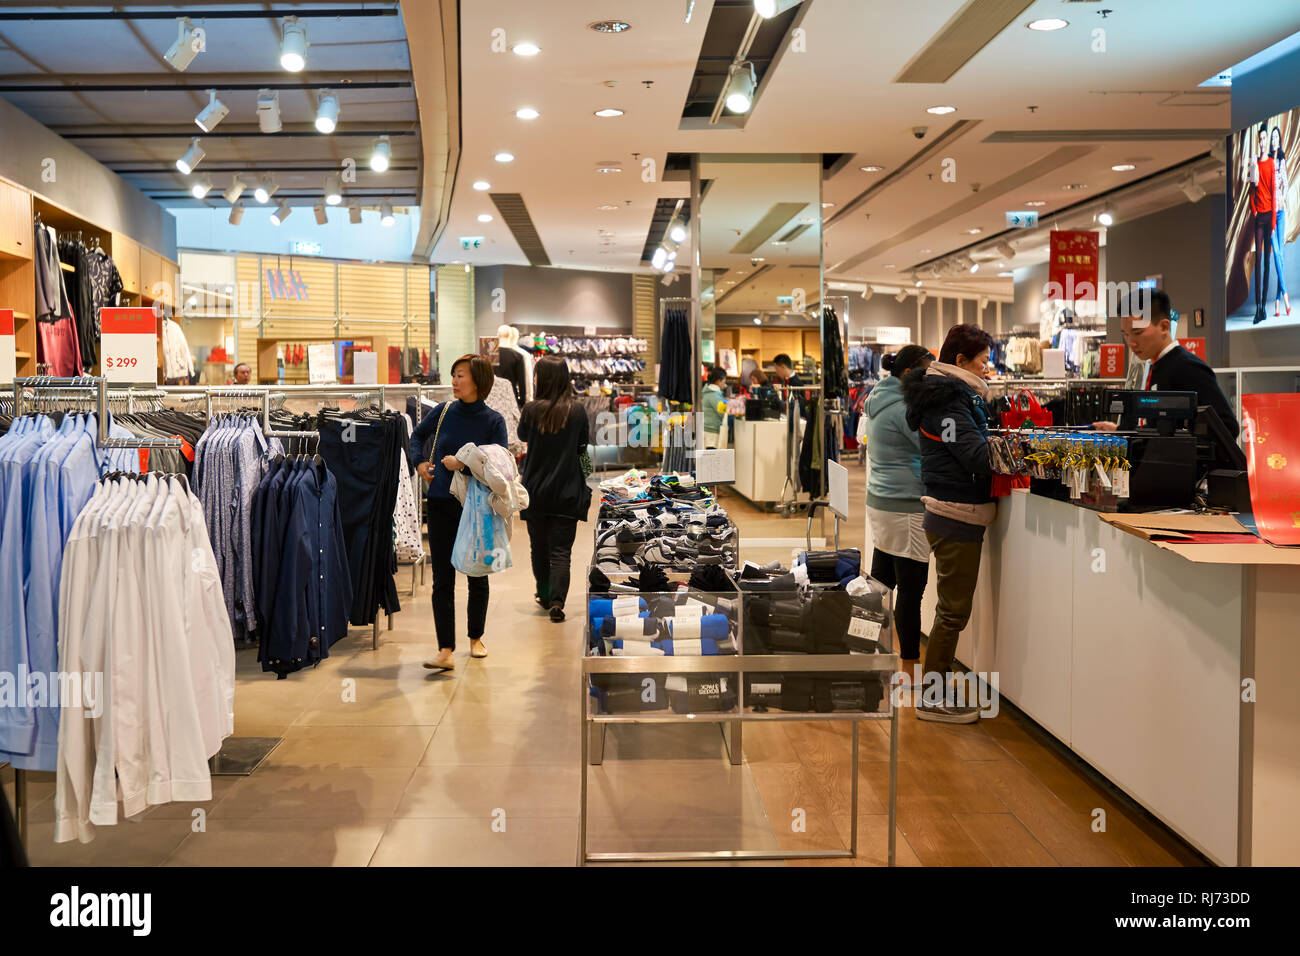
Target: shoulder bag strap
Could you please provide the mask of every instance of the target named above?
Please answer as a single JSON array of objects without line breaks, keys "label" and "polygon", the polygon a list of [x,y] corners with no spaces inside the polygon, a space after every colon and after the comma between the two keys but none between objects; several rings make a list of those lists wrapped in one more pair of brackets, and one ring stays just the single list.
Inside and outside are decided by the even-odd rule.
[{"label": "shoulder bag strap", "polygon": [[431,447],[429,463],[436,469],[437,465],[436,455],[438,440],[442,423],[445,418],[450,406],[451,402],[450,400],[444,404],[435,429],[435,436]]}]

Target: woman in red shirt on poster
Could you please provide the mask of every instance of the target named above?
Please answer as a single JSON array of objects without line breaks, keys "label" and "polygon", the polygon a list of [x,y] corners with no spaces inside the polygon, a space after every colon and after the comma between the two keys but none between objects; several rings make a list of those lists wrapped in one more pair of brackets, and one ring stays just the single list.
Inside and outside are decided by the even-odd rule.
[{"label": "woman in red shirt on poster", "polygon": [[1251,209],[1254,219],[1255,268],[1254,275],[1256,309],[1253,324],[1258,324],[1265,320],[1266,312],[1264,304],[1269,284],[1269,271],[1272,258],[1272,240],[1276,225],[1275,214],[1276,183],[1274,162],[1269,149],[1269,135],[1267,125],[1261,125],[1256,138],[1255,156],[1247,158],[1246,167],[1247,182],[1251,185]]}]

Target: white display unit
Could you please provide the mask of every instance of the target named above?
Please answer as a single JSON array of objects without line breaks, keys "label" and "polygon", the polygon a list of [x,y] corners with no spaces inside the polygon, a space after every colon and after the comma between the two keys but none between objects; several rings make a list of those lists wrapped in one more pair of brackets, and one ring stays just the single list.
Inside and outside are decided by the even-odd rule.
[{"label": "white display unit", "polygon": [[1300,366],[1277,367],[1252,367],[1213,369],[1216,377],[1238,421],[1241,422],[1241,396],[1245,394],[1272,393],[1291,393],[1300,392]]}]

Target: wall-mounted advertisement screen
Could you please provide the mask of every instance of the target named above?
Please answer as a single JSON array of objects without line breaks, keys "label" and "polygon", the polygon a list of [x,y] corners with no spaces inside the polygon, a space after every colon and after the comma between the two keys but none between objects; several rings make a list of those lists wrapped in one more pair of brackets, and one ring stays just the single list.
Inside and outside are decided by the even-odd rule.
[{"label": "wall-mounted advertisement screen", "polygon": [[1300,292],[1300,181],[1300,154],[1300,108],[1276,115],[1233,134],[1229,141],[1229,188],[1226,268],[1227,328],[1232,331],[1300,325],[1300,304],[1293,311],[1290,292]]}]

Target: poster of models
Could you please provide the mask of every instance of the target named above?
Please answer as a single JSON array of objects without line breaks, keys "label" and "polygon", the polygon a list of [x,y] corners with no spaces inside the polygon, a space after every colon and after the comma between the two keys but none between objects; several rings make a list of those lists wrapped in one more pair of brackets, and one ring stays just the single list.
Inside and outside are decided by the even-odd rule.
[{"label": "poster of models", "polygon": [[1226,286],[1228,331],[1300,325],[1300,306],[1293,311],[1290,291],[1300,292],[1300,251],[1296,241],[1300,231],[1300,153],[1300,108],[1238,131],[1231,136],[1228,163],[1230,180]]}]

